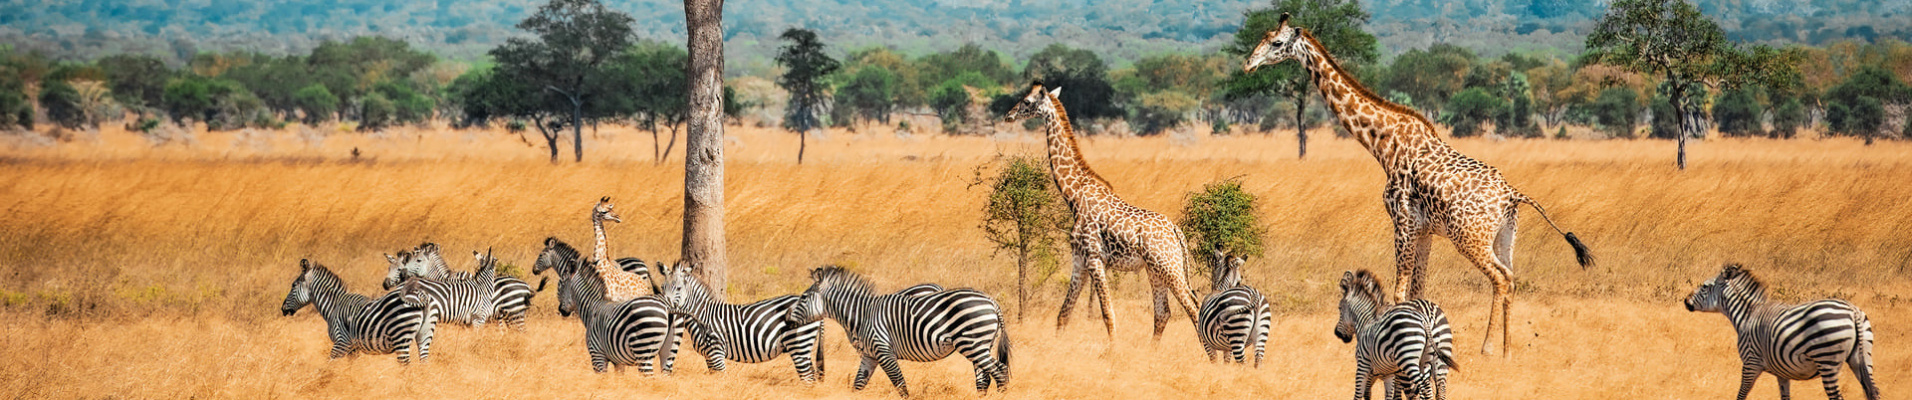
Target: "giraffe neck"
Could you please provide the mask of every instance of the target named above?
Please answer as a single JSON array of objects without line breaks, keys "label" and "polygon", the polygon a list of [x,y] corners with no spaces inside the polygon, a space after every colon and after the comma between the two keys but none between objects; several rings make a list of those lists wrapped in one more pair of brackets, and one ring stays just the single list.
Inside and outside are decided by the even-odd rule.
[{"label": "giraffe neck", "polygon": [[[1307,69],[1314,85],[1338,120],[1377,160],[1384,168],[1389,170],[1412,155],[1450,149],[1435,136],[1433,126],[1422,116],[1404,107],[1390,103],[1374,94],[1338,65],[1332,57],[1312,34],[1303,30],[1299,60]],[[1388,121],[1420,125],[1419,130],[1412,127],[1386,129]]]},{"label": "giraffe neck", "polygon": [[613,266],[607,263],[607,242],[602,219],[593,217],[592,221],[594,230],[595,245],[594,246],[594,254],[591,261],[600,276],[606,275],[617,269]]},{"label": "giraffe neck", "polygon": [[1059,99],[1045,94],[1054,111],[1045,115],[1047,151],[1051,172],[1063,197],[1074,210],[1082,211],[1082,200],[1093,195],[1112,193],[1111,185],[1091,169],[1081,155],[1065,109]]}]

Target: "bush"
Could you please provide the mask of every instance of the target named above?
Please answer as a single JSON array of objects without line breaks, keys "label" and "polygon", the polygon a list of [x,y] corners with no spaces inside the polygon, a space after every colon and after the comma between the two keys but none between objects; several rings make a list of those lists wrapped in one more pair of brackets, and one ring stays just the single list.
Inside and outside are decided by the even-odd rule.
[{"label": "bush", "polygon": [[1712,110],[1713,116],[1720,132],[1727,136],[1741,137],[1763,135],[1764,133],[1760,122],[1761,108],[1750,89],[1741,89],[1727,92],[1718,99]]},{"label": "bush", "polygon": [[1452,127],[1452,135],[1456,137],[1468,137],[1475,136],[1481,133],[1481,124],[1495,119],[1498,113],[1506,106],[1504,101],[1481,88],[1477,87],[1464,90],[1450,98],[1441,117],[1442,121]]},{"label": "bush", "polygon": [[374,131],[381,130],[389,126],[396,120],[397,106],[381,93],[373,92],[361,99],[361,124],[358,129],[362,131]]},{"label": "bush", "polygon": [[1188,249],[1196,262],[1195,269],[1205,270],[1215,262],[1214,256],[1217,251],[1230,256],[1249,258],[1260,256],[1263,252],[1262,238],[1266,233],[1266,228],[1261,226],[1257,212],[1257,197],[1243,190],[1237,178],[1206,184],[1201,191],[1192,193],[1187,196],[1180,225],[1192,248]]},{"label": "bush", "polygon": [[27,96],[16,87],[9,87],[0,84],[0,129],[10,129],[15,128],[32,129],[34,125],[34,115],[31,103],[27,100]]},{"label": "bush", "polygon": [[1649,137],[1657,139],[1677,139],[1680,129],[1679,122],[1681,116],[1674,109],[1669,99],[1664,96],[1655,96],[1650,105],[1650,109],[1652,116]]},{"label": "bush", "polygon": [[1634,128],[1637,124],[1638,114],[1638,94],[1632,90],[1618,87],[1604,89],[1589,108],[1595,122],[1607,130],[1609,134],[1616,137],[1633,138]]},{"label": "bush", "polygon": [[1798,128],[1804,126],[1807,121],[1807,114],[1802,102],[1797,97],[1785,101],[1775,108],[1773,118],[1773,131],[1769,134],[1775,138],[1785,138],[1789,139],[1794,137]]},{"label": "bush", "polygon": [[961,83],[951,80],[941,84],[931,90],[929,101],[931,107],[937,114],[941,121],[942,127],[945,133],[955,133],[960,131],[962,126],[966,121],[967,110],[971,103],[971,98],[968,92]]},{"label": "bush", "polygon": [[1883,126],[1885,112],[1882,102],[1875,98],[1869,97],[1859,97],[1855,103],[1850,109],[1845,126],[1847,134],[1864,137],[1869,145]]},{"label": "bush", "polygon": [[1199,106],[1199,101],[1188,95],[1177,91],[1164,91],[1141,95],[1135,113],[1130,122],[1135,125],[1139,134],[1143,136],[1155,135],[1179,125],[1185,120],[1186,114]]},{"label": "bush", "polygon": [[985,185],[991,189],[984,211],[984,219],[981,226],[989,240],[996,245],[998,250],[1014,250],[1017,256],[1018,316],[1026,315],[1030,267],[1034,267],[1037,273],[1035,285],[1039,286],[1061,268],[1061,254],[1057,248],[1064,239],[1073,217],[1045,168],[1045,161],[1036,157],[1012,157],[1000,161],[1001,168],[994,177],[982,178],[983,167],[977,170],[977,177],[970,186]]},{"label": "bush", "polygon": [[293,102],[304,115],[303,122],[307,125],[315,125],[330,121],[337,112],[339,103],[339,99],[321,84],[314,84],[292,93]]},{"label": "bush", "polygon": [[86,118],[80,95],[74,87],[65,81],[55,80],[47,80],[42,85],[39,98],[41,106],[45,108],[48,119],[62,128],[71,129],[79,129],[86,125]]}]

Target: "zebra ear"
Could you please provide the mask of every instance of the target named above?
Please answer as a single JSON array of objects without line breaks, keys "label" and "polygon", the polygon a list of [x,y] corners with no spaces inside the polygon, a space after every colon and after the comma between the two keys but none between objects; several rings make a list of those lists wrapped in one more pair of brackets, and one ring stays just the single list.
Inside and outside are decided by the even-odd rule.
[{"label": "zebra ear", "polygon": [[1339,283],[1340,288],[1344,290],[1348,289],[1350,283],[1354,277],[1354,273],[1351,271],[1345,271]]},{"label": "zebra ear", "polygon": [[301,271],[304,272],[310,269],[310,263],[309,259],[301,259],[300,262]]},{"label": "zebra ear", "polygon": [[558,240],[554,237],[547,237],[544,241],[544,247],[549,248],[554,247],[555,243]]},{"label": "zebra ear", "polygon": [[1722,268],[1721,277],[1729,279],[1737,278],[1746,274],[1750,271],[1746,269],[1740,264],[1738,263],[1728,263]]},{"label": "zebra ear", "polygon": [[609,196],[605,196],[600,199],[600,203],[607,203],[611,201],[611,197]]}]

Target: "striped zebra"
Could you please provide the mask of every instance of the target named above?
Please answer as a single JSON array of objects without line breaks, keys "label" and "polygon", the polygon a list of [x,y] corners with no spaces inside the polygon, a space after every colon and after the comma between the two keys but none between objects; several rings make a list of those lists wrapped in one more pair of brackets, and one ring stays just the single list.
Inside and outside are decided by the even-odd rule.
[{"label": "striped zebra", "polygon": [[1764,284],[1747,269],[1737,264],[1727,264],[1717,276],[1703,283],[1684,301],[1688,311],[1723,313],[1736,330],[1738,354],[1742,360],[1741,383],[1737,399],[1744,400],[1752,386],[1762,373],[1775,375],[1782,398],[1790,398],[1789,383],[1793,380],[1821,379],[1829,399],[1842,399],[1837,383],[1841,364],[1847,365],[1857,377],[1868,400],[1878,400],[1880,396],[1872,375],[1872,349],[1874,337],[1866,314],[1845,301],[1835,299],[1821,300],[1798,305],[1791,305],[1767,300]]},{"label": "striped zebra", "polygon": [[802,301],[792,311],[792,320],[817,321],[827,316],[837,321],[859,353],[861,362],[853,384],[855,391],[864,389],[875,366],[881,366],[901,395],[907,397],[909,392],[897,360],[924,362],[940,360],[959,352],[974,364],[976,388],[985,394],[993,382],[1000,391],[1005,390],[1009,377],[1010,342],[999,305],[985,293],[969,289],[943,290],[934,285],[918,285],[893,294],[877,295],[869,281],[836,265],[811,270],[812,285],[802,296]]},{"label": "striped zebra", "polygon": [[665,374],[671,373],[678,344],[681,340],[681,331],[673,331],[680,317],[673,315],[668,304],[656,296],[646,296],[620,302],[610,302],[604,299],[602,282],[589,264],[579,268],[559,267],[560,280],[558,284],[559,314],[567,317],[576,312],[585,329],[587,349],[595,372],[604,373],[609,365],[621,371],[625,366],[636,365],[641,373],[649,376],[655,367],[660,367]]},{"label": "striped zebra", "polygon": [[[554,237],[547,237],[544,242],[544,246],[533,266],[533,274],[538,274],[547,269],[578,268],[587,262],[578,250]],[[615,259],[621,270],[642,276],[647,281],[655,283],[646,263],[640,259],[632,257]],[[658,293],[654,286],[651,293]]]},{"label": "striped zebra", "polygon": [[687,314],[695,322],[686,327],[696,348],[705,355],[713,370],[721,370],[727,360],[749,363],[766,362],[788,353],[801,379],[812,384],[821,378],[819,337],[822,327],[822,321],[799,321],[792,318],[791,308],[799,302],[799,297],[790,295],[779,296],[744,305],[727,304],[714,296],[705,284],[693,275],[693,268],[685,263],[665,271],[659,263],[660,271],[666,274],[659,291],[677,311]]},{"label": "striped zebra", "polygon": [[424,362],[428,357],[439,309],[427,301],[422,306],[406,302],[399,291],[390,291],[376,298],[350,293],[341,279],[324,266],[302,259],[300,263],[301,273],[293,282],[282,306],[282,314],[289,317],[309,303],[327,323],[328,338],[333,342],[330,358],[338,358],[359,353],[376,354],[396,353],[399,362],[408,364],[414,345],[419,361]]},{"label": "striped zebra", "polygon": [[[443,280],[424,277],[412,277],[404,280],[396,288],[408,295],[420,295],[430,298],[442,308],[441,317],[445,321],[478,327],[482,327],[495,312],[494,292],[495,288],[494,264],[480,264],[477,274],[465,274],[453,273]],[[415,264],[429,264],[424,257],[409,251],[402,251],[396,256],[387,256],[392,269],[419,269]]]},{"label": "striped zebra", "polygon": [[1254,365],[1257,369],[1264,356],[1272,318],[1270,307],[1264,296],[1254,288],[1241,283],[1240,269],[1245,260],[1239,257],[1231,257],[1221,252],[1216,252],[1211,275],[1213,293],[1202,302],[1198,314],[1197,333],[1212,363],[1225,353],[1229,360],[1239,363],[1247,363],[1248,349],[1253,348]]},{"label": "striped zebra", "polygon": [[[384,283],[386,289],[392,289],[405,279],[419,277],[444,281],[467,280],[474,279],[471,272],[455,271],[450,269],[434,243],[426,243],[409,251],[410,263],[392,255],[386,255],[390,266]],[[524,331],[526,315],[532,298],[536,292],[542,291],[547,281],[542,280],[536,289],[524,281],[512,276],[498,275],[493,278],[492,292],[493,313],[489,318],[498,319],[517,331]],[[474,256],[481,265],[487,262],[496,263],[496,259],[474,251]],[[399,255],[408,255],[404,250]]]},{"label": "striped zebra", "polygon": [[1386,398],[1392,400],[1411,393],[1421,400],[1446,398],[1446,378],[1449,371],[1460,369],[1453,356],[1452,331],[1444,312],[1435,304],[1422,298],[1386,307],[1386,296],[1374,275],[1366,270],[1345,272],[1339,284],[1343,294],[1340,304],[1340,318],[1334,330],[1335,336],[1345,342],[1356,341],[1356,367],[1355,400],[1368,400],[1375,379],[1387,377]]}]

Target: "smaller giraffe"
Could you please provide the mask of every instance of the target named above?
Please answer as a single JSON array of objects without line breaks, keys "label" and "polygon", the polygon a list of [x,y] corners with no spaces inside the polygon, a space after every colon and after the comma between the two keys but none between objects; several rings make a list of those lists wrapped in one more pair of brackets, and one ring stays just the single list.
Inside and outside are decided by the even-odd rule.
[{"label": "smaller giraffe", "polygon": [[598,275],[605,284],[605,296],[608,301],[619,302],[650,294],[651,283],[645,276],[625,271],[608,259],[607,243],[603,221],[622,222],[620,217],[615,213],[609,196],[602,198],[592,211],[591,218],[595,236],[595,248],[591,263]]},{"label": "smaller giraffe", "polygon": [[1112,307],[1108,293],[1107,268],[1123,271],[1146,270],[1151,284],[1155,313],[1153,338],[1159,341],[1170,316],[1169,303],[1173,298],[1189,316],[1192,324],[1197,324],[1198,307],[1186,278],[1187,248],[1180,228],[1165,216],[1127,203],[1117,196],[1109,183],[1090,169],[1076,144],[1066,111],[1058,97],[1061,87],[1046,91],[1038,81],[1005,117],[1010,122],[1036,117],[1046,122],[1046,140],[1051,174],[1068,205],[1074,211],[1075,219],[1070,238],[1074,266],[1068,290],[1058,316],[1058,328],[1065,327],[1084,282],[1091,283],[1109,334],[1113,335]]}]

